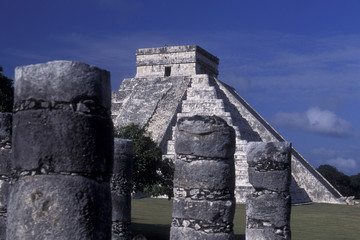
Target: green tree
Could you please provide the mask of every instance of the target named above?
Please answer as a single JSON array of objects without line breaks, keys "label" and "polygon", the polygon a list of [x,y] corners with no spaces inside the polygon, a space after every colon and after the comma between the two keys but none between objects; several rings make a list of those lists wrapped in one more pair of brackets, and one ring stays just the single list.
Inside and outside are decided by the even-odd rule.
[{"label": "green tree", "polygon": [[131,124],[127,126],[115,128],[115,137],[127,139],[131,139],[134,144],[134,155],[133,162],[134,160],[133,177],[133,191],[137,192],[140,191],[145,191],[154,196],[163,195],[167,195],[170,199],[173,195],[173,181],[174,165],[170,160],[166,159],[162,160],[162,154],[161,150],[151,138],[151,134],[146,129],[146,127],[142,127],[136,124]]},{"label": "green tree", "polygon": [[13,80],[3,75],[3,69],[0,65],[0,112],[12,112],[13,107],[14,91],[13,84]]},{"label": "green tree", "polygon": [[350,185],[351,181],[350,182],[350,177],[339,171],[334,167],[330,165],[321,165],[316,169],[344,196],[353,196],[354,194],[353,190]]},{"label": "green tree", "polygon": [[350,176],[350,181],[351,187],[353,190],[354,195],[356,199],[360,199],[360,173],[356,174],[358,175],[354,175]]}]

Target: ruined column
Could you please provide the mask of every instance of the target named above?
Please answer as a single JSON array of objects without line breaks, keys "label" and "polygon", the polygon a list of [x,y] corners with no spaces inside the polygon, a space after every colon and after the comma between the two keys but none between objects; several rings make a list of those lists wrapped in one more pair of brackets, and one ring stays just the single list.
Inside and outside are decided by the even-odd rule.
[{"label": "ruined column", "polygon": [[17,67],[15,71],[15,94],[13,124],[13,148],[12,167],[13,173],[16,178],[12,186],[8,206],[7,239],[111,239],[111,206],[110,179],[112,170],[113,152],[113,128],[110,116],[110,79],[109,72],[83,63],[68,61],[54,61],[47,63]]},{"label": "ruined column", "polygon": [[261,239],[278,240],[291,239],[290,223],[291,203],[291,199],[289,190],[291,179],[291,143],[285,142],[249,142],[247,148],[247,160],[249,167],[249,181],[256,190],[248,196],[246,203],[246,213],[247,217],[246,224],[246,239]]},{"label": "ruined column", "polygon": [[133,162],[133,141],[125,139],[115,138],[114,143],[114,161],[113,174],[111,180],[112,211],[112,240],[131,240],[131,196],[132,184]]},{"label": "ruined column", "polygon": [[6,239],[6,225],[7,207],[9,191],[10,187],[11,163],[11,153],[12,119],[12,113],[6,113],[0,112],[0,240]]},{"label": "ruined column", "polygon": [[234,190],[235,184],[234,162],[235,140],[235,131],[221,118],[214,116],[195,116],[181,118],[177,123],[176,129],[175,146],[175,151],[177,155],[175,162],[174,185],[174,197],[172,217],[172,223],[170,235],[170,240],[225,240],[234,239],[233,230],[233,220],[235,208]]}]

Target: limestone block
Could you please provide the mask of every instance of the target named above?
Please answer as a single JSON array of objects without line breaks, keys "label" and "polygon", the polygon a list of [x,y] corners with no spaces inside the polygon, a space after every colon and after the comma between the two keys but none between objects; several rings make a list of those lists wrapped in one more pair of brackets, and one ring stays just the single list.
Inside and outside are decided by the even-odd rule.
[{"label": "limestone block", "polygon": [[289,189],[289,185],[291,181],[291,171],[286,170],[278,171],[278,170],[262,172],[263,171],[257,171],[256,168],[252,167],[248,169],[249,175],[249,181],[256,190],[266,189],[272,191],[281,192],[286,191]]},{"label": "limestone block", "polygon": [[176,159],[175,162],[176,168],[174,174],[174,187],[179,187],[189,189],[194,188],[214,190],[228,189],[231,193],[234,189],[234,166],[233,159],[229,159],[225,161],[203,160],[194,161],[190,162],[186,162],[182,160]]},{"label": "limestone block", "polygon": [[6,216],[4,215],[0,215],[0,239],[3,240],[7,239],[6,236]]},{"label": "limestone block", "polygon": [[131,191],[132,187],[133,157],[133,143],[131,140],[116,138],[114,140],[114,162],[113,173],[111,179],[111,187],[112,209],[112,240],[131,240]]},{"label": "limestone block", "polygon": [[0,112],[0,149],[3,148],[7,147],[6,146],[10,147],[11,146],[11,142],[12,124],[12,113],[8,113]]},{"label": "limestone block", "polygon": [[112,235],[111,239],[114,240],[127,240],[131,239],[131,223],[129,222],[113,222],[112,225]]},{"label": "limestone block", "polygon": [[14,124],[13,143],[14,148],[13,161],[13,167],[17,169],[38,171],[43,173],[50,172],[71,172],[91,174],[96,173],[102,173],[109,174],[112,172],[113,130],[110,118],[89,114],[85,114],[69,111],[57,111],[45,109],[37,109],[33,110],[21,111],[14,114],[13,120]]},{"label": "limestone block", "polygon": [[0,175],[7,175],[7,176],[11,174],[11,162],[12,150],[10,149],[1,149],[0,152]]},{"label": "limestone block", "polygon": [[175,151],[179,154],[175,160],[174,189],[174,198],[172,215],[173,219],[171,230],[170,239],[233,239],[233,220],[235,209],[234,189],[235,181],[234,150],[235,152],[235,133],[233,128],[229,127],[223,119],[215,116],[196,116],[182,118],[177,122],[175,144]]},{"label": "limestone block", "polygon": [[36,175],[22,178],[12,186],[11,199],[8,206],[8,218],[7,239],[43,239],[52,240],[59,239],[63,240],[68,239],[110,239],[111,235],[111,199],[109,185],[108,183],[99,183],[86,177],[67,175]]},{"label": "limestone block", "polygon": [[247,149],[247,160],[249,167],[249,180],[256,190],[247,197],[246,204],[247,223],[246,224],[246,239],[291,239],[290,226],[291,198],[289,189],[291,180],[291,144],[286,142],[253,142],[248,144]]},{"label": "limestone block", "polygon": [[[255,219],[260,222],[265,222],[269,224],[274,227],[278,228],[283,227],[288,225],[290,221],[291,203],[291,198],[289,194],[278,193],[270,192],[256,192],[248,195],[246,202],[246,210],[248,219]],[[248,221],[247,227],[252,228],[256,228],[253,226],[249,226],[250,222]]]},{"label": "limestone block", "polygon": [[263,240],[285,240],[290,239],[290,234],[288,231],[286,234],[282,234],[282,231],[280,230],[278,231],[271,228],[253,229],[249,229],[247,228],[245,232],[246,238],[246,239]]},{"label": "limestone block", "polygon": [[235,151],[235,132],[233,128],[229,127],[223,119],[215,116],[195,116],[193,117],[182,118],[178,121],[175,142],[175,150],[177,154],[213,158],[228,158],[232,157]]},{"label": "limestone block", "polygon": [[85,63],[70,61],[53,61],[45,63],[18,67],[15,70],[15,85],[14,89],[15,93],[15,105],[24,100],[32,99],[41,100],[45,102],[77,102],[81,99],[88,100],[92,100],[102,107],[110,109],[111,99],[110,72],[100,69],[94,66],[91,66]]},{"label": "limestone block", "polygon": [[196,231],[196,230],[190,228],[172,227],[170,233],[170,239],[173,240],[233,240],[234,236],[233,232],[225,233],[208,233],[200,231]]},{"label": "limestone block", "polygon": [[134,150],[133,142],[131,140],[125,139],[115,138],[114,141],[114,158],[113,169],[113,173],[116,174],[120,173],[125,175],[127,179],[131,179],[132,173],[132,168],[133,164],[132,161]]},{"label": "limestone block", "polygon": [[196,61],[196,57],[195,52],[172,52],[170,53],[163,53],[156,55],[151,54],[149,55],[137,55],[137,60],[136,65],[139,66],[163,65],[177,64],[181,58],[181,63],[193,63]]},{"label": "limestone block", "polygon": [[263,142],[249,142],[247,148],[247,161],[249,166],[248,171],[249,177],[249,181],[255,189],[267,189],[267,190],[280,192],[284,191],[288,191],[291,181],[291,143],[277,142],[271,142],[267,143]]},{"label": "limestone block", "polygon": [[200,201],[196,200],[180,199],[175,199],[174,201],[172,214],[173,218],[188,219],[207,221],[215,223],[228,223],[232,222],[234,216],[235,208],[235,200],[219,201],[206,201],[202,200]]},{"label": "limestone block", "polygon": [[291,143],[285,142],[249,142],[247,146],[247,160],[249,167],[255,167],[259,171],[285,170],[289,168],[291,161]]},{"label": "limestone block", "polygon": [[12,169],[15,176],[8,202],[7,239],[111,239],[111,197],[109,181],[113,163],[113,127],[110,115],[110,81],[108,72],[82,63],[66,61],[56,61],[43,64],[32,65],[15,68],[15,97],[13,123]]},{"label": "limestone block", "polygon": [[8,181],[3,179],[0,179],[0,214],[1,212],[5,212],[7,211],[7,207],[9,195],[10,189],[10,185]]},{"label": "limestone block", "polygon": [[121,221],[126,222],[126,221],[130,222],[131,220],[131,197],[122,196],[116,195],[113,191],[112,194],[112,221]]}]

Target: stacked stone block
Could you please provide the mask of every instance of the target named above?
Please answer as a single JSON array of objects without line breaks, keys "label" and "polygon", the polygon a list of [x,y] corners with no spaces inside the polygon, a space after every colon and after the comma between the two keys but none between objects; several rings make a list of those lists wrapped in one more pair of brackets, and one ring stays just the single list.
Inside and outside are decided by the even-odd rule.
[{"label": "stacked stone block", "polygon": [[15,71],[15,95],[13,121],[13,148],[12,167],[14,179],[9,199],[8,210],[7,239],[111,239],[111,206],[110,179],[112,170],[113,152],[113,128],[110,116],[110,79],[109,72],[83,63],[68,61],[54,61],[49,63],[17,67]]},{"label": "stacked stone block", "polygon": [[247,161],[249,165],[249,181],[256,190],[248,196],[246,203],[246,213],[247,217],[246,228],[246,239],[255,239],[276,240],[291,239],[290,224],[291,202],[290,191],[289,191],[291,179],[291,144],[287,142],[249,142],[247,148]]},{"label": "stacked stone block", "polygon": [[177,122],[175,144],[175,149],[177,156],[175,160],[174,187],[174,197],[172,218],[172,223],[170,235],[170,240],[206,240],[226,240],[234,238],[233,231],[233,220],[235,208],[234,188],[235,184],[234,156],[235,146],[235,132],[233,128],[227,125],[226,121],[221,118],[214,116],[196,116],[182,118]]},{"label": "stacked stone block", "polygon": [[115,138],[114,143],[114,159],[113,174],[111,180],[112,211],[112,240],[131,240],[131,191],[132,187],[133,159],[133,141],[125,139]]},{"label": "stacked stone block", "polygon": [[11,163],[11,153],[12,119],[12,113],[0,113],[0,240],[6,239],[6,225],[7,207],[9,191],[10,187]]}]

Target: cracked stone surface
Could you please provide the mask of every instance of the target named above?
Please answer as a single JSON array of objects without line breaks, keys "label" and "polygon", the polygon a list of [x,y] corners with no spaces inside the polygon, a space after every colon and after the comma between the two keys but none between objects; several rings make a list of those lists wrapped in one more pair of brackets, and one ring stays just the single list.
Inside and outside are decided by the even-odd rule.
[{"label": "cracked stone surface", "polygon": [[246,239],[276,239],[291,239],[290,223],[291,205],[290,187],[291,177],[291,143],[285,142],[253,142],[248,144],[247,149],[247,161],[249,165],[249,181],[254,187],[255,191],[248,196],[246,203],[246,215],[247,219],[246,226]]},{"label": "cracked stone surface", "polygon": [[235,180],[235,171],[233,154],[235,149],[235,133],[233,128],[229,126],[223,119],[215,116],[195,116],[193,117],[185,117],[178,120],[176,131],[176,136],[175,150],[178,154],[175,162],[174,185],[174,197],[170,238],[171,240],[184,239],[233,239],[233,221],[235,210],[235,200],[234,196]]},{"label": "cracked stone surface", "polygon": [[69,61],[54,61],[47,63],[17,67],[15,71],[15,95],[13,120],[12,165],[12,185],[8,203],[8,222],[6,234],[9,239],[111,239],[111,203],[110,180],[113,164],[113,128],[110,114],[111,96],[109,72],[84,63]]},{"label": "cracked stone surface", "polygon": [[132,187],[133,157],[133,143],[131,140],[116,138],[114,140],[114,163],[113,172],[110,183],[111,188],[112,206],[112,240],[131,240],[131,193]]}]

